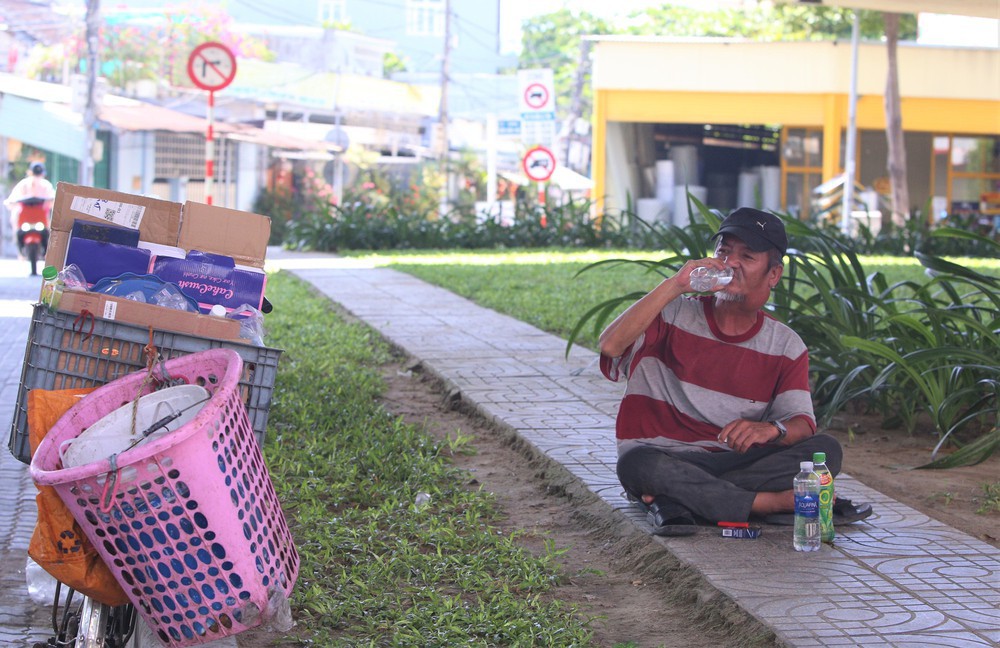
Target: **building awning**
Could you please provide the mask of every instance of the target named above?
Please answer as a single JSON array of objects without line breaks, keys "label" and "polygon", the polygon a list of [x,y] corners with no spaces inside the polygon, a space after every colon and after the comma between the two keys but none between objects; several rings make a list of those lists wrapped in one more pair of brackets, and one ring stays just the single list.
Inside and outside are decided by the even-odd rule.
[{"label": "building awning", "polygon": [[[548,183],[555,185],[566,191],[587,191],[593,189],[594,184],[592,179],[582,175],[565,166],[557,165]],[[500,175],[518,185],[525,186],[533,182],[521,172],[501,171]]]},{"label": "building awning", "polygon": [[[112,105],[105,105],[100,108],[99,118],[113,128],[125,131],[163,131],[206,135],[208,122],[204,119],[151,104],[136,102],[134,104]],[[212,130],[228,139],[280,149],[303,151],[307,150],[330,151],[338,151],[336,147],[328,143],[302,138],[249,126],[215,121]]]},{"label": "building awning", "polygon": [[[203,119],[151,104],[138,102],[128,105],[102,105],[98,112],[98,118],[114,128],[126,131],[167,131],[179,133],[205,133],[207,129],[207,121]],[[224,125],[217,124],[215,129],[221,131],[226,129]]]}]

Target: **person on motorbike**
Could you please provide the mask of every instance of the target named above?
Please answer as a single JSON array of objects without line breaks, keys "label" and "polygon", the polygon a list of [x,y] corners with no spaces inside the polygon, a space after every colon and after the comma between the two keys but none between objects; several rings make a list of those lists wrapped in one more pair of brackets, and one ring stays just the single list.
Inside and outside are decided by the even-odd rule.
[{"label": "person on motorbike", "polygon": [[55,191],[51,182],[45,178],[45,166],[40,162],[32,162],[29,167],[28,175],[14,186],[10,194],[4,203],[10,211],[11,217],[11,229],[14,233],[19,252],[23,246],[23,239],[25,234],[21,227],[22,221],[22,212],[26,206],[25,201],[31,202],[42,201],[42,209],[40,213],[37,209],[31,211],[44,214],[44,226],[42,248],[46,247],[48,235],[49,219],[55,196]]}]

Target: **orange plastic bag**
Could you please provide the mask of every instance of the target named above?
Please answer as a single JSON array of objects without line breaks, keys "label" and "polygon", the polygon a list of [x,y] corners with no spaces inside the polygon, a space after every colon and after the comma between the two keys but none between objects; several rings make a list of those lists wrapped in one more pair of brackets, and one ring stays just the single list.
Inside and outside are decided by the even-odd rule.
[{"label": "orange plastic bag", "polygon": [[[99,602],[113,606],[125,604],[129,600],[118,582],[89,541],[52,486],[39,486],[36,500],[38,507],[38,519],[28,549],[29,556],[51,575],[62,583]],[[50,429],[67,410],[96,388],[52,390],[33,389],[28,392],[27,403],[29,442],[32,455]]]}]

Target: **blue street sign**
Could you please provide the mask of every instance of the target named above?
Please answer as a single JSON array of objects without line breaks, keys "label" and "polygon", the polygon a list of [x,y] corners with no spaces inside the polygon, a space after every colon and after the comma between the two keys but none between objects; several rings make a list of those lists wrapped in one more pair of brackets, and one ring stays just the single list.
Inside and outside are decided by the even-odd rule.
[{"label": "blue street sign", "polygon": [[521,132],[521,120],[498,120],[497,125],[497,129],[498,135],[505,136],[520,136]]}]

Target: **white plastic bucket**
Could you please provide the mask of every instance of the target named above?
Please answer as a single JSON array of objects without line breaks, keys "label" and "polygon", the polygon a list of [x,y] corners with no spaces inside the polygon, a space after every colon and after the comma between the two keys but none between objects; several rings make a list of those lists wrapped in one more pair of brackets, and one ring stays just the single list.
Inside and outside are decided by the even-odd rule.
[{"label": "white plastic bucket", "polygon": [[[65,440],[59,449],[64,468],[76,467],[101,460],[164,435],[183,426],[195,417],[211,396],[204,387],[187,384],[167,388],[145,395],[138,400],[138,405],[128,403],[109,413],[87,428],[77,437]],[[151,433],[148,437],[143,438],[142,433],[155,423],[173,414],[177,416]],[[135,409],[135,424],[133,433],[132,417]]]}]

